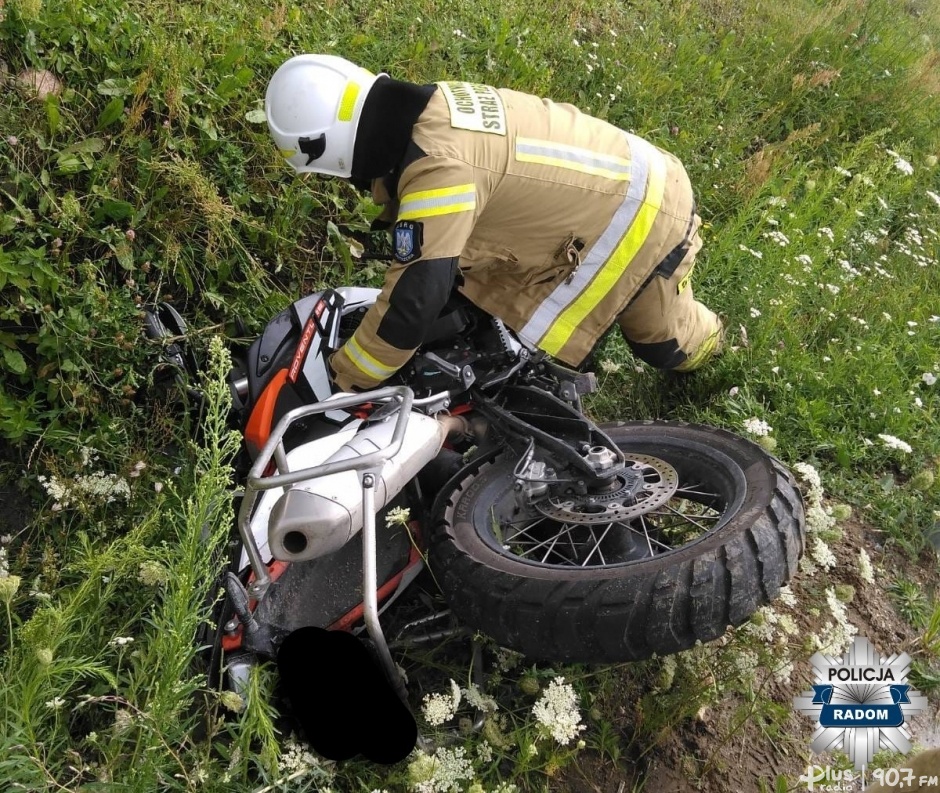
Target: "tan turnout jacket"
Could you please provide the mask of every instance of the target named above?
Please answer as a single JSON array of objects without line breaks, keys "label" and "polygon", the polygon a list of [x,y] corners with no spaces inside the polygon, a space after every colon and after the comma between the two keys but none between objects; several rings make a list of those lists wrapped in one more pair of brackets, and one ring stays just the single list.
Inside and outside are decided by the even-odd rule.
[{"label": "tan turnout jacket", "polygon": [[368,387],[385,380],[407,361],[414,350],[397,349],[376,334],[396,282],[415,261],[459,257],[460,291],[481,309],[500,318],[526,341],[572,366],[581,363],[604,332],[617,320],[629,341],[646,345],[674,340],[685,356],[679,369],[695,368],[717,345],[719,325],[715,315],[693,299],[688,280],[700,242],[692,190],[685,169],[676,158],[640,138],[562,104],[515,91],[468,83],[441,83],[413,128],[412,140],[425,154],[406,166],[400,176],[397,196],[388,196],[381,181],[374,183],[373,196],[397,222],[393,240],[398,261],[389,268],[382,293],[351,339],[331,360],[341,388]]}]

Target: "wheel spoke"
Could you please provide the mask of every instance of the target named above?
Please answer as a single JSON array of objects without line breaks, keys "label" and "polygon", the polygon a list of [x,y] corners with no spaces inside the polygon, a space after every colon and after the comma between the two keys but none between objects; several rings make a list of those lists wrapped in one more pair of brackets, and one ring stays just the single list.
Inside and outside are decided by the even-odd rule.
[{"label": "wheel spoke", "polygon": [[[591,528],[591,536],[594,541],[594,545],[590,552],[580,566],[585,568],[596,550],[600,556],[600,544],[611,529],[613,525],[613,523],[608,524],[599,540],[595,537],[593,525]],[[602,564],[603,564],[603,558],[601,554]]]},{"label": "wheel spoke", "polygon": [[652,546],[652,541],[649,532],[644,516],[641,513],[640,518],[641,525],[643,528],[643,533],[645,537],[650,555],[653,556],[654,554]]},{"label": "wheel spoke", "polygon": [[545,563],[553,551],[556,544],[557,544],[560,534],[556,534],[551,543],[545,555],[542,559],[542,563]]},{"label": "wheel spoke", "polygon": [[716,528],[724,518],[727,504],[721,484],[708,472],[699,469],[697,479],[680,483],[674,469],[652,457],[641,457],[633,466],[636,485],[621,484],[623,491],[582,501],[582,497],[569,493],[552,497],[544,503],[539,502],[522,513],[517,512],[501,522],[502,534],[494,530],[494,536],[506,538],[503,544],[506,552],[531,563],[557,567],[590,568],[623,564],[647,557],[652,558],[681,547]]},{"label": "wheel spoke", "polygon": [[[520,556],[524,556],[530,552],[538,550],[551,542],[553,547],[562,534],[570,534],[571,527],[567,527],[544,540],[539,540],[528,535],[528,539],[535,544],[528,546],[524,553],[518,554]],[[538,523],[543,522],[545,519],[536,522]]]},{"label": "wheel spoke", "polygon": [[695,521],[692,517],[688,515],[678,511],[666,504],[666,509],[678,516],[684,520],[694,525],[704,531],[708,532],[708,527],[705,526]]},{"label": "wheel spoke", "polygon": [[[722,515],[695,515],[694,517],[699,520],[710,520],[717,521],[721,519]],[[651,516],[662,517],[672,517],[671,513],[662,512],[653,510],[646,513],[644,513],[647,517]],[[684,513],[680,513],[672,509],[673,513],[681,515],[684,518],[689,517]]]},{"label": "wheel spoke", "polygon": [[697,485],[693,486],[685,487],[680,487],[675,490],[676,494],[689,494],[698,496],[702,496],[714,499],[719,499],[719,494],[708,492],[699,491],[694,489]]}]

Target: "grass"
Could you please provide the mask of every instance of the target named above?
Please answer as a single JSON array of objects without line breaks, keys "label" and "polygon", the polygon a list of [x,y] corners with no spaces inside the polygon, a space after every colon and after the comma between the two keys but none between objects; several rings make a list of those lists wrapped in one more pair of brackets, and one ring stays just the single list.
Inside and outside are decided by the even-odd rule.
[{"label": "grass", "polygon": [[[347,238],[364,230],[373,209],[342,181],[296,178],[283,168],[257,115],[266,79],[290,53],[327,50],[410,80],[473,79],[571,101],[676,153],[688,165],[706,227],[695,291],[728,319],[730,350],[708,370],[680,380],[637,366],[620,339],[608,338],[601,353],[603,390],[590,405],[597,417],[668,417],[702,421],[742,432],[747,419],[763,419],[773,430],[761,441],[789,463],[808,462],[823,472],[826,490],[911,562],[928,549],[924,536],[938,519],[940,344],[938,75],[940,20],[929,3],[886,0],[768,4],[749,0],[498,3],[486,0],[450,7],[434,0],[297,4],[280,0],[196,2],[9,0],[0,6],[0,130],[0,427],[3,486],[37,510],[25,526],[3,521],[0,650],[0,777],[10,790],[405,790],[419,769],[309,763],[301,748],[280,745],[266,701],[271,676],[259,672],[241,713],[221,709],[195,671],[192,639],[211,599],[215,555],[227,525],[228,439],[222,428],[225,394],[217,393],[196,446],[185,442],[192,434],[169,409],[155,412],[137,394],[148,389],[160,350],[141,341],[141,304],[169,297],[196,327],[205,358],[213,333],[232,334],[235,313],[254,331],[298,293],[327,284],[381,282],[381,268],[354,265]],[[565,789],[567,776],[649,755],[683,724],[699,724],[729,699],[739,703],[721,738],[727,744],[753,728],[779,746],[788,697],[773,688],[785,665],[811,653],[810,629],[833,638],[840,625],[839,593],[806,570],[794,587],[798,605],[779,604],[725,641],[673,659],[614,669],[508,667],[487,682],[501,709],[483,727],[490,758],[477,737],[448,748],[462,791],[516,784],[522,790]],[[541,736],[531,708],[559,673],[574,685],[581,706],[586,750]],[[890,586],[902,613],[925,636],[916,667],[925,688],[937,689],[937,604],[907,577]],[[12,86],[23,69],[51,69],[64,83],[62,95],[40,100]],[[441,668],[424,683],[431,694],[467,672],[446,654],[414,660],[414,669]],[[823,569],[842,529],[821,512],[809,559]],[[686,759],[687,771],[703,778],[728,773],[721,754]],[[857,561],[842,557],[835,571],[854,569]],[[213,372],[225,369],[216,349]]]}]

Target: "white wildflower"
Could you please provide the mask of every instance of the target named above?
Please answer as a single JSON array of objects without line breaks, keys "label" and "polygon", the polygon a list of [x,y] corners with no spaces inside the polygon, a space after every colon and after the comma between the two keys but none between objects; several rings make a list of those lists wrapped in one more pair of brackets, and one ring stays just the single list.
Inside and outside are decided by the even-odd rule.
[{"label": "white wildflower", "polygon": [[124,647],[134,642],[134,637],[114,637],[109,643],[109,647]]},{"label": "white wildflower", "polygon": [[286,776],[308,773],[319,764],[317,758],[307,749],[306,745],[291,737],[282,745],[282,753],[278,761],[278,769],[280,774]]},{"label": "white wildflower", "polygon": [[847,178],[851,178],[852,174],[851,171],[839,166],[835,166],[834,169],[837,173]]},{"label": "white wildflower", "polygon": [[580,714],[576,695],[572,686],[566,683],[563,677],[558,676],[549,684],[533,707],[533,716],[561,745],[566,745],[586,728],[580,724]]},{"label": "white wildflower", "polygon": [[475,685],[471,684],[469,688],[463,690],[463,694],[468,704],[479,711],[486,712],[496,712],[498,709],[498,705],[495,699],[485,694]]},{"label": "white wildflower", "polygon": [[874,570],[869,555],[863,547],[859,552],[859,571],[861,579],[869,584],[874,583]]},{"label": "white wildflower", "polygon": [[810,266],[813,262],[811,257],[807,254],[801,254],[796,257],[795,261],[806,266]]},{"label": "white wildflower", "polygon": [[442,693],[426,694],[423,700],[422,709],[425,720],[432,726],[439,726],[454,718],[461,701],[461,690],[455,681],[451,678],[450,683],[451,689],[449,693]]},{"label": "white wildflower", "polygon": [[622,369],[622,365],[609,359],[603,359],[600,363],[600,367],[603,372],[607,374],[617,373]]},{"label": "white wildflower", "polygon": [[54,697],[53,699],[44,703],[46,708],[55,711],[59,710],[66,704],[66,700],[62,698],[58,697]]},{"label": "white wildflower", "polygon": [[750,316],[753,318],[757,318],[761,316],[761,313],[758,308],[752,307],[750,309]]},{"label": "white wildflower", "polygon": [[922,376],[922,380],[925,384],[929,386],[933,386],[937,381],[937,376],[932,372],[925,372]]},{"label": "white wildflower", "polygon": [[745,626],[744,630],[758,639],[767,643],[773,642],[776,634],[776,627],[778,619],[777,613],[770,607],[765,606],[761,608],[753,614],[750,620]]},{"label": "white wildflower", "polygon": [[387,511],[385,519],[386,526],[390,528],[397,525],[406,526],[410,520],[410,509],[406,507],[395,507]]},{"label": "white wildflower", "polygon": [[814,498],[811,492],[807,497],[806,520],[807,531],[811,533],[818,533],[827,531],[833,527],[837,521],[822,507],[820,499]]},{"label": "white wildflower", "polygon": [[928,190],[926,192],[927,196],[931,198],[939,207],[940,205],[940,195]]},{"label": "white wildflower", "polygon": [[744,420],[743,425],[746,432],[757,437],[763,437],[769,435],[773,428],[766,422],[755,417]]},{"label": "white wildflower", "polygon": [[492,762],[493,756],[493,751],[492,747],[488,741],[484,739],[482,742],[475,747],[477,758],[479,761],[485,764]]},{"label": "white wildflower", "polygon": [[436,749],[433,755],[429,755],[419,750],[415,758],[408,766],[408,778],[415,793],[449,793],[463,788],[459,783],[463,780],[471,780],[474,775],[472,761],[466,757],[466,750],[462,747],[449,748],[441,747]]},{"label": "white wildflower", "polygon": [[147,560],[139,564],[137,579],[145,585],[154,587],[161,586],[169,582],[170,578],[169,570],[162,564],[155,560]]},{"label": "white wildflower", "polygon": [[821,499],[822,493],[821,479],[817,470],[810,464],[803,462],[798,462],[793,465],[793,469],[808,486],[808,498],[812,499],[814,497]]},{"label": "white wildflower", "polygon": [[849,622],[846,607],[837,597],[833,588],[827,588],[826,593],[826,599],[835,622],[826,624],[823,635],[813,637],[817,649],[828,655],[838,655],[844,652],[858,632],[858,628]]},{"label": "white wildflower", "polygon": [[910,162],[900,156],[896,156],[894,163],[894,166],[905,175],[912,175],[914,170]]},{"label": "white wildflower", "polygon": [[62,480],[53,475],[49,477],[39,476],[38,480],[48,494],[55,502],[54,510],[60,509],[70,506],[78,499],[85,497],[111,504],[119,498],[126,500],[130,499],[130,490],[127,480],[114,474],[107,474],[101,470],[92,474],[76,476],[69,480]]},{"label": "white wildflower", "polygon": [[817,570],[816,566],[811,560],[809,555],[806,554],[800,559],[799,568],[800,573],[808,577],[813,577]]},{"label": "white wildflower", "polygon": [[783,604],[789,607],[795,607],[797,603],[797,599],[790,586],[781,587],[778,598]]},{"label": "white wildflower", "polygon": [[784,683],[788,683],[794,670],[794,666],[793,662],[789,660],[774,669],[773,674],[774,678],[777,682]]},{"label": "white wildflower", "polygon": [[912,447],[907,443],[894,436],[886,434],[878,434],[878,438],[890,449],[898,450],[904,453],[912,453]]},{"label": "white wildflower", "polygon": [[516,651],[505,648],[499,648],[496,654],[495,665],[498,671],[505,673],[510,671],[517,667],[522,660],[524,656]]},{"label": "white wildflower", "polygon": [[734,671],[741,679],[746,680],[752,679],[759,664],[759,660],[756,653],[750,650],[745,649],[741,649],[732,656],[732,660]]},{"label": "white wildflower", "polygon": [[831,569],[835,567],[837,563],[836,558],[827,544],[818,536],[815,537],[811,553],[814,562],[824,569]]},{"label": "white wildflower", "polygon": [[785,198],[778,196],[771,196],[767,202],[768,206],[779,207],[783,207],[787,206],[787,202]]},{"label": "white wildflower", "polygon": [[763,257],[763,253],[759,251],[750,248],[742,244],[739,244],[739,250],[747,252],[760,261]]},{"label": "white wildflower", "polygon": [[831,228],[827,227],[821,227],[817,232],[817,236],[823,237],[824,236],[828,238],[830,242],[834,242],[834,233]]},{"label": "white wildflower", "polygon": [[793,617],[787,614],[778,615],[777,623],[783,633],[789,636],[795,635],[799,629]]},{"label": "white wildflower", "polygon": [[790,243],[789,238],[781,232],[777,230],[773,230],[762,235],[774,242],[781,247],[787,247]]}]

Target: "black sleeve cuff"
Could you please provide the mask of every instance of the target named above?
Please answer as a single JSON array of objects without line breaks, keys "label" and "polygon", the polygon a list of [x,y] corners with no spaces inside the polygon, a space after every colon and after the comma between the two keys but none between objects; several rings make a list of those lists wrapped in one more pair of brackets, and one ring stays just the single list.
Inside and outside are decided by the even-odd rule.
[{"label": "black sleeve cuff", "polygon": [[389,307],[378,327],[377,334],[380,339],[398,349],[414,349],[423,342],[427,330],[439,315],[451,293],[457,272],[457,256],[417,261],[408,265],[398,280],[389,298]]}]

